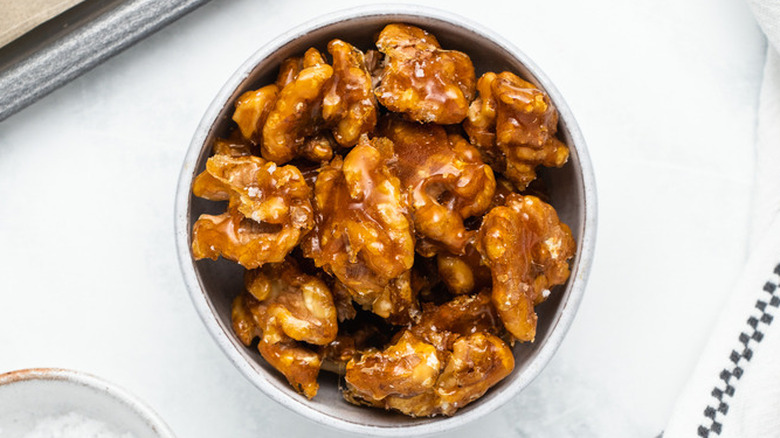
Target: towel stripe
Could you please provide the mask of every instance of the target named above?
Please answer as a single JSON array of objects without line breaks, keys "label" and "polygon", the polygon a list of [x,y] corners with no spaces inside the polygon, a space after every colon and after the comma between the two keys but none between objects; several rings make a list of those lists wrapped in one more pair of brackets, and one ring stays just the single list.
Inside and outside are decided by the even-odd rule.
[{"label": "towel stripe", "polygon": [[753,313],[747,318],[745,328],[737,337],[738,342],[728,356],[728,364],[720,373],[718,377],[719,383],[713,389],[711,393],[712,399],[703,411],[703,419],[697,430],[697,437],[708,438],[713,434],[720,435],[723,427],[723,421],[729,410],[729,404],[735,393],[738,382],[742,377],[745,371],[745,366],[751,359],[758,344],[762,341],[765,331],[774,319],[776,310],[780,305],[780,293],[778,289],[780,285],[780,263],[774,268],[772,280],[767,281],[763,287],[763,292],[767,294],[765,299],[758,299],[755,305]]}]

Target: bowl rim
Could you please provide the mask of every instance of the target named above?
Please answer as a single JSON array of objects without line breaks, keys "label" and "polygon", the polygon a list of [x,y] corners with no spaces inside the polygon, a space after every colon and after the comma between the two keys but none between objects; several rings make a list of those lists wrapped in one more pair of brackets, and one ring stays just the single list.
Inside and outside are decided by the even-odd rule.
[{"label": "bowl rim", "polygon": [[91,374],[74,370],[59,368],[30,368],[11,371],[0,375],[0,387],[10,386],[17,383],[33,381],[60,381],[90,388],[100,393],[105,394],[121,403],[129,410],[133,412],[152,428],[160,438],[175,438],[174,433],[160,416],[144,402],[123,388]]},{"label": "bowl rim", "polygon": [[[258,49],[231,75],[212,101],[198,125],[188,148],[178,180],[174,215],[175,241],[180,268],[190,296],[199,316],[216,342],[241,373],[267,396],[283,406],[311,420],[338,430],[378,436],[392,436],[402,432],[411,435],[423,435],[455,429],[484,416],[504,405],[535,379],[556,352],[573,321],[582,298],[592,263],[595,246],[597,223],[597,205],[595,177],[585,141],[573,114],[560,93],[543,71],[523,52],[512,43],[484,26],[462,16],[436,8],[405,4],[382,4],[347,8],[311,19],[281,34]],[[511,54],[533,74],[556,105],[560,119],[564,121],[579,159],[583,200],[583,223],[579,259],[576,269],[571,272],[572,282],[567,300],[563,302],[559,317],[545,342],[545,348],[541,348],[521,376],[503,391],[492,398],[474,407],[465,415],[438,418],[434,421],[418,424],[391,426],[380,426],[361,424],[328,415],[311,408],[302,397],[290,397],[263,379],[238,351],[218,322],[199,283],[190,250],[188,217],[190,190],[195,168],[204,143],[220,113],[237,87],[261,61],[288,43],[314,30],[348,20],[393,15],[419,16],[448,23],[485,37]]]}]

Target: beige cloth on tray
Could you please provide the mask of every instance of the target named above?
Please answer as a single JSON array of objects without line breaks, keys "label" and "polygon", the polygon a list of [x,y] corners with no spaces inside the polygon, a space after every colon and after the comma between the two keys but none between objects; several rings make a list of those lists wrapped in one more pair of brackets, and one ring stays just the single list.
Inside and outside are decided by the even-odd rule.
[{"label": "beige cloth on tray", "polygon": [[83,1],[84,0],[0,0],[0,47],[4,46],[41,24],[47,21]]}]

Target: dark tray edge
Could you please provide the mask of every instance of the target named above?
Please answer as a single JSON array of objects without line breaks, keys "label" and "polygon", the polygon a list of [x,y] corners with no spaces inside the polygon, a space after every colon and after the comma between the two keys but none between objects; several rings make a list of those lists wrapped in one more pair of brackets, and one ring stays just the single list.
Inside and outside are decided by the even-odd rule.
[{"label": "dark tray edge", "polygon": [[93,20],[72,28],[62,37],[42,47],[0,73],[0,121],[38,100],[57,88],[91,69],[103,61],[116,54],[208,1],[209,0],[129,0],[120,3],[115,7],[103,12]]}]

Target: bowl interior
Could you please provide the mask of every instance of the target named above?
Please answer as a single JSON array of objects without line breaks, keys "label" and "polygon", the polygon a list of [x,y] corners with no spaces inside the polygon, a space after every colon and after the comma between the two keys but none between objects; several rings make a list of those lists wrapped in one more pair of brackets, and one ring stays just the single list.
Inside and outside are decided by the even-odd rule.
[{"label": "bowl interior", "polygon": [[[327,22],[262,49],[228,82],[222,96],[225,100],[214,102],[211,127],[193,141],[193,147],[200,147],[200,153],[193,165],[189,181],[204,169],[214,139],[226,135],[232,126],[233,103],[241,93],[273,82],[281,62],[287,57],[300,55],[308,48],[314,46],[324,53],[329,40],[340,38],[364,50],[372,48],[375,35],[389,22],[403,22],[419,26],[434,34],[444,48],[463,51],[471,57],[478,76],[487,71],[511,71],[549,92],[551,86],[526,57],[511,48],[467,27],[443,19],[417,15],[374,13],[350,19]],[[231,303],[234,297],[243,290],[243,269],[236,264],[221,259],[192,262],[203,295],[219,327],[226,335],[234,351],[226,351],[235,360],[246,362],[239,365],[255,383],[265,381],[279,392],[270,396],[276,399],[287,398],[282,403],[300,412],[314,410],[320,414],[317,419],[330,418],[336,423],[342,422],[379,428],[414,427],[433,422],[446,422],[452,419],[414,419],[402,415],[347,404],[339,393],[339,377],[326,372],[320,374],[321,389],[311,402],[294,392],[282,376],[268,365],[256,351],[243,346],[233,333],[231,327]],[[562,112],[559,125],[560,138],[570,146],[571,160],[561,169],[541,169],[540,176],[547,185],[552,203],[562,220],[570,226],[579,249],[572,263],[572,275],[566,285],[557,287],[549,299],[537,308],[539,319],[536,341],[532,344],[518,344],[513,348],[517,367],[512,374],[494,387],[482,398],[459,411],[453,418],[462,418],[507,391],[514,393],[526,385],[540,371],[547,359],[537,360],[541,351],[556,348],[560,338],[547,345],[572,292],[572,284],[578,276],[585,230],[585,190],[579,154],[570,129],[574,122]],[[225,210],[223,205],[191,196],[191,185],[181,184],[179,190],[187,190],[188,204],[185,227],[188,233],[201,213],[217,214]],[[565,103],[556,100],[558,92],[550,94],[558,108],[565,107]],[[205,117],[203,123],[211,123]]]}]

